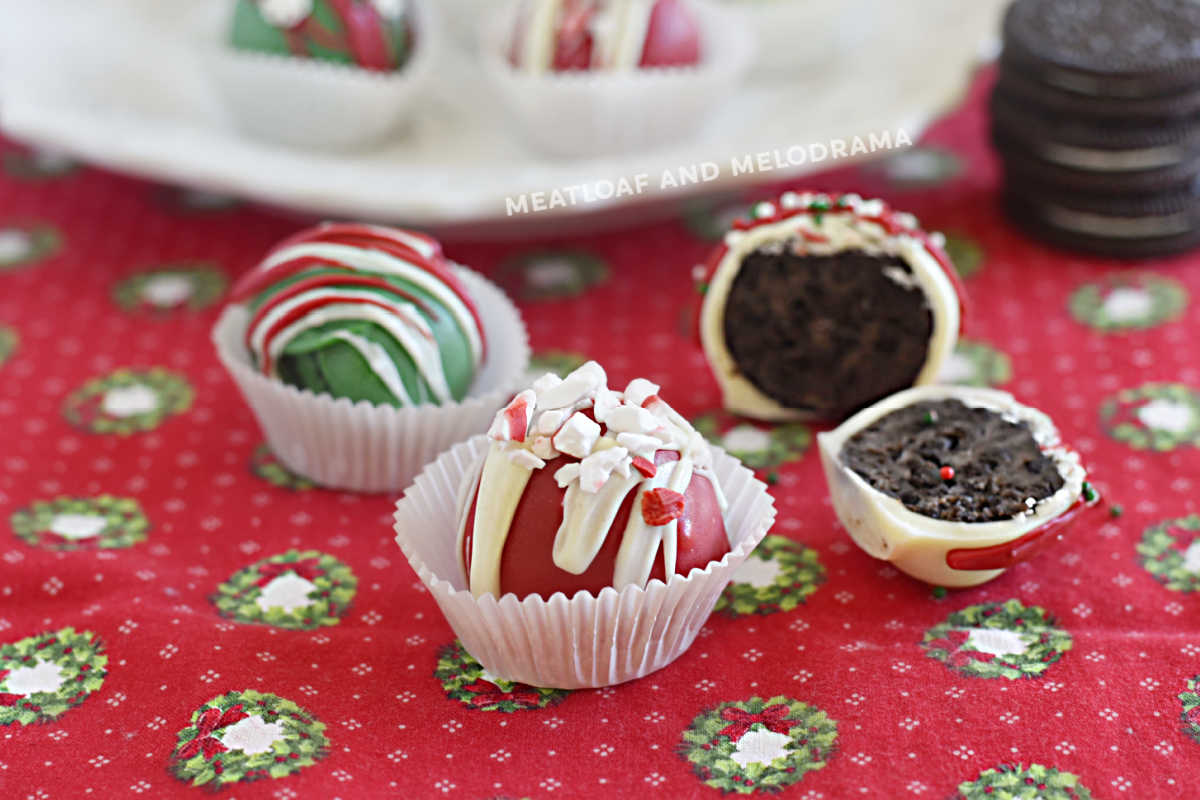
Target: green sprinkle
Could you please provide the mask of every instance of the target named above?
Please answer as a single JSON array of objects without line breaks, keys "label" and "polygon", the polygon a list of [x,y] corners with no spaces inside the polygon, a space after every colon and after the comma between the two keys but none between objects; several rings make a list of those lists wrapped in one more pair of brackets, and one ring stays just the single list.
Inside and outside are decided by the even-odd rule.
[{"label": "green sprinkle", "polygon": [[1098,494],[1089,482],[1085,481],[1082,485],[1082,492],[1085,500],[1089,503],[1094,502],[1099,496]]},{"label": "green sprinkle", "polygon": [[935,412],[931,411],[926,411],[923,418],[923,423],[928,426],[928,425],[932,425],[937,422],[937,416]]},{"label": "green sprinkle", "polygon": [[831,205],[827,199],[818,199],[809,204],[809,209],[812,211],[822,212],[831,210]]},{"label": "green sprinkle", "polygon": [[1115,504],[1110,507],[1109,512],[1111,517],[1116,518],[1120,518],[1123,514],[1123,506],[1119,504]]},{"label": "green sprinkle", "polygon": [[773,486],[779,483],[780,477],[778,472],[772,471],[767,474],[766,479],[767,483]]},{"label": "green sprinkle", "polygon": [[817,226],[821,226],[823,223],[823,219],[824,215],[819,212],[813,214],[813,218],[814,222]]},{"label": "green sprinkle", "polygon": [[710,287],[710,284],[706,282],[699,282],[696,287],[698,294],[702,295],[706,294]]},{"label": "green sprinkle", "polygon": [[840,208],[848,207],[848,196],[844,194],[839,196],[836,200],[836,206]]},{"label": "green sprinkle", "polygon": [[944,587],[938,586],[933,588],[932,593],[935,598],[939,600],[944,598],[947,594],[947,589]]}]

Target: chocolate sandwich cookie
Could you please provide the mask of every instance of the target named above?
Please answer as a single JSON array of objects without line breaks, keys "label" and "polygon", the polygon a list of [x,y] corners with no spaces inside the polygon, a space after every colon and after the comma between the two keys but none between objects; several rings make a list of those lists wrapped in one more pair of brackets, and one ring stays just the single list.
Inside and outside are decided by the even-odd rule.
[{"label": "chocolate sandwich cookie", "polygon": [[1030,184],[1014,184],[1010,182],[1004,190],[1004,204],[1011,218],[1031,233],[1061,247],[1121,258],[1145,258],[1178,253],[1200,244],[1200,198],[1193,192],[1156,195],[1129,195],[1101,196],[1093,194],[1068,195],[1061,193],[1040,192]]},{"label": "chocolate sandwich cookie", "polygon": [[1107,99],[1158,97],[1193,91],[1200,80],[1200,5],[1192,0],[1155,0],[1151,2],[1118,2],[1107,0],[1019,0],[1008,7],[1003,24],[1005,59],[1022,67],[1043,84],[1079,94]]}]

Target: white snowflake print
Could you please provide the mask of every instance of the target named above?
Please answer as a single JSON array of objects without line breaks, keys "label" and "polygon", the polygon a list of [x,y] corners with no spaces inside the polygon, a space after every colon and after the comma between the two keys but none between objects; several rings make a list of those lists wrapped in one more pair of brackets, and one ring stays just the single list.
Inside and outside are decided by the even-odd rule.
[{"label": "white snowflake print", "polygon": [[964,745],[960,745],[951,751],[952,755],[965,761],[968,760],[975,755],[975,751],[972,749]]},{"label": "white snowflake print", "polygon": [[1010,725],[1017,723],[1020,719],[1019,715],[1011,711],[1006,711],[999,716],[1000,721]]},{"label": "white snowflake print", "polygon": [[903,728],[906,730],[911,731],[920,725],[920,721],[907,716],[905,719],[898,723],[898,726]]},{"label": "white snowflake print", "polygon": [[1117,719],[1119,715],[1118,712],[1110,708],[1106,708],[1099,712],[1099,716],[1104,719],[1110,721]]},{"label": "white snowflake print", "polygon": [[1055,745],[1055,750],[1065,755],[1073,754],[1076,750],[1076,745],[1064,740]]},{"label": "white snowflake print", "polygon": [[500,749],[490,754],[488,757],[498,762],[503,763],[512,757],[512,753],[504,749]]},{"label": "white snowflake print", "polygon": [[1132,782],[1123,776],[1118,776],[1112,780],[1112,784],[1118,791],[1125,792],[1133,786]]},{"label": "white snowflake print", "polygon": [[434,783],[434,788],[444,794],[449,793],[452,789],[456,788],[456,785],[448,779],[441,779]]},{"label": "white snowflake print", "polygon": [[1154,746],[1155,751],[1164,756],[1170,755],[1174,750],[1173,745],[1163,739]]},{"label": "white snowflake print", "polygon": [[112,762],[110,761],[112,760],[103,755],[96,755],[87,762],[96,768],[100,768]]},{"label": "white snowflake print", "polygon": [[665,782],[666,778],[658,772],[653,772],[644,777],[644,781],[654,788]]},{"label": "white snowflake print", "polygon": [[462,729],[463,724],[455,719],[451,719],[444,723],[443,723],[441,727],[450,733],[455,733]]},{"label": "white snowflake print", "polygon": [[369,665],[365,663],[360,663],[359,665],[351,669],[354,674],[360,676],[364,676],[372,672],[373,668]]},{"label": "white snowflake print", "polygon": [[562,783],[554,777],[549,777],[542,780],[539,784],[539,786],[549,792],[561,787]]},{"label": "white snowflake print", "polygon": [[152,785],[148,782],[144,780],[140,780],[136,783],[132,784],[129,788],[130,791],[137,794],[141,794],[152,788]]},{"label": "white snowflake print", "polygon": [[387,758],[394,763],[398,763],[408,758],[407,752],[397,749],[387,755]]}]

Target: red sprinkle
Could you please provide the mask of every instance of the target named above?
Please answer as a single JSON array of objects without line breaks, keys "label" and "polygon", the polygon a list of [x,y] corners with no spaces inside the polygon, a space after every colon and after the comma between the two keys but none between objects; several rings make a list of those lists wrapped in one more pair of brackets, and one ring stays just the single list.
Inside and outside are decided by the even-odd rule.
[{"label": "red sprinkle", "polygon": [[955,476],[955,470],[949,465],[941,467],[940,471],[940,475],[942,479],[947,481],[952,480]]},{"label": "red sprinkle", "polygon": [[666,488],[655,488],[644,493],[642,500],[642,513],[644,521],[651,526],[658,526],[667,524],[673,520],[681,518],[684,513],[685,499],[683,494]]},{"label": "red sprinkle", "polygon": [[657,469],[655,464],[644,457],[639,456],[632,459],[632,465],[645,476],[651,478],[655,476]]}]

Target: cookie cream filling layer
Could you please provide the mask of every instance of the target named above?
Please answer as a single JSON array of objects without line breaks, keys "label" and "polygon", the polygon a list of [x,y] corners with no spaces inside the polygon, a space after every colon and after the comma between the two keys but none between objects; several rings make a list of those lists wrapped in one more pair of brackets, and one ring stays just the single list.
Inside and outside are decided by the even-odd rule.
[{"label": "cookie cream filling layer", "polygon": [[[833,207],[830,198],[823,198],[828,205],[823,211],[807,211],[742,230],[734,229],[725,235],[725,250],[709,281],[700,315],[700,338],[723,394],[726,409],[755,418],[778,421],[805,418],[805,410],[789,409],[762,392],[742,374],[728,348],[723,328],[728,297],[743,260],[758,248],[798,238],[805,241],[805,253],[824,255],[850,250],[899,257],[912,269],[911,274],[888,274],[891,279],[907,286],[914,282],[925,294],[933,319],[933,329],[927,349],[927,357],[914,383],[920,385],[935,382],[944,362],[953,354],[961,322],[960,298],[941,263],[930,253],[928,243],[918,236],[917,220],[906,214],[892,214],[881,200],[864,200],[855,195],[847,195],[845,208]],[[767,216],[808,207],[822,195],[787,193],[764,210]],[[892,223],[890,232],[882,220],[884,216]]]},{"label": "cookie cream filling layer", "polygon": [[1134,239],[1182,234],[1192,231],[1195,225],[1194,216],[1186,212],[1163,215],[1150,215],[1139,217],[1112,216],[1079,211],[1043,202],[1040,206],[1047,221],[1062,229],[1078,233],[1109,238]]},{"label": "cookie cream filling layer", "polygon": [[[985,582],[1004,570],[968,571],[951,569],[946,562],[946,553],[955,548],[984,548],[1008,543],[1029,534],[1067,512],[1081,498],[1086,475],[1078,454],[1064,446],[1052,421],[1042,412],[1018,403],[1010,394],[996,390],[949,386],[922,386],[902,391],[856,414],[833,431],[818,434],[818,447],[837,517],[854,540],[869,555],[895,563],[902,570],[922,580],[944,586],[965,586]],[[992,410],[1011,422],[1025,423],[1045,455],[1053,461],[1065,484],[1056,492],[1008,520],[968,523],[935,519],[910,511],[901,501],[878,490],[842,462],[840,455],[846,441],[888,414],[922,400],[957,399],[967,406]]]},{"label": "cookie cream filling layer", "polygon": [[[497,414],[488,434],[492,442],[486,455],[459,489],[456,551],[473,596],[500,595],[501,560],[516,511],[534,470],[551,469],[562,492],[562,517],[553,542],[553,564],[575,575],[586,571],[602,547],[621,506],[631,493],[635,493],[633,508],[623,532],[614,570],[614,588],[646,584],[661,549],[666,575],[675,573],[679,515],[646,513],[660,493],[682,497],[695,474],[709,480],[723,514],[727,505],[711,467],[711,453],[702,435],[658,396],[658,385],[636,378],[621,393],[608,389],[606,372],[595,362],[589,362],[564,378],[547,373]],[[463,559],[468,511],[473,500],[477,503],[472,527],[469,566]],[[658,451],[677,452],[677,460],[655,465]]]},{"label": "cookie cream filling layer", "polygon": [[1164,146],[1117,150],[1081,147],[1050,142],[1041,145],[1038,149],[1039,155],[1046,160],[1059,165],[1091,171],[1117,172],[1155,169],[1176,165],[1184,159],[1186,151],[1179,146]]}]

